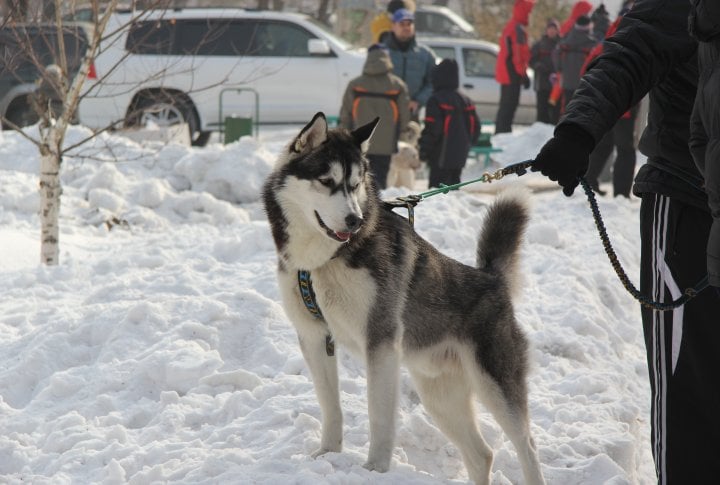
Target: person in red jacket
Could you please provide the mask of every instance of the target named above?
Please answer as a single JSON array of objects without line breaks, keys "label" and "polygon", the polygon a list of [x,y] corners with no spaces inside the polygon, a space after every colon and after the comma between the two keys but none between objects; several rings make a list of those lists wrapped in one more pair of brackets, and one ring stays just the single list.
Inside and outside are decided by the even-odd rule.
[{"label": "person in red jacket", "polygon": [[512,131],[512,124],[517,107],[519,103],[521,86],[526,89],[530,89],[530,81],[526,73],[530,58],[530,50],[528,42],[527,29],[530,14],[534,5],[534,0],[516,0],[513,10],[513,15],[503,29],[499,43],[500,48],[497,60],[495,77],[500,86],[500,100],[495,122],[495,133],[504,133]]}]

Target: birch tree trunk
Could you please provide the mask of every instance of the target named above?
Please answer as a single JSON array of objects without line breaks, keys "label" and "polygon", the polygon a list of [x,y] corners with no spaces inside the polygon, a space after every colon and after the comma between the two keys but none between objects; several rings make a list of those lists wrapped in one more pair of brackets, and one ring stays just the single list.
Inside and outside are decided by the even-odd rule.
[{"label": "birch tree trunk", "polygon": [[41,203],[40,207],[41,227],[41,263],[47,265],[57,265],[59,261],[59,227],[60,197],[62,190],[60,179],[60,165],[61,160],[58,130],[53,126],[44,131],[41,142],[40,151],[41,155],[40,178],[40,189]]},{"label": "birch tree trunk", "polygon": [[[78,72],[70,85],[61,86],[63,97],[63,111],[56,121],[51,118],[49,108],[40,124],[40,139],[38,144],[41,157],[40,178],[40,186],[41,204],[40,208],[41,228],[41,263],[48,265],[59,265],[59,224],[61,187],[60,174],[64,140],[72,115],[77,109],[83,84],[88,76],[90,66],[98,50],[100,41],[111,14],[115,10],[118,0],[113,0],[106,5],[104,14],[99,17],[99,0],[91,0],[91,6],[95,13],[94,29],[85,56]],[[63,36],[59,35],[58,39],[60,50],[62,71],[67,74],[67,62],[64,56]],[[61,0],[55,0],[56,25],[60,27],[64,24],[61,17]]]}]

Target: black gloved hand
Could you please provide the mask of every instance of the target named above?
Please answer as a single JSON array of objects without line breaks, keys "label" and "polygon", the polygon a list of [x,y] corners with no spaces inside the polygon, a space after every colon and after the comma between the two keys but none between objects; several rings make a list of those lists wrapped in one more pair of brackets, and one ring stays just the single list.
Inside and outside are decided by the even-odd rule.
[{"label": "black gloved hand", "polygon": [[531,170],[535,172],[539,171],[551,180],[556,181],[563,187],[563,193],[568,197],[572,195],[579,182],[578,177],[584,175],[589,165],[589,156],[595,145],[593,137],[587,132],[575,125],[569,124],[564,124],[557,127],[554,136],[543,146],[533,162]]},{"label": "black gloved hand", "polygon": [[531,83],[529,78],[527,75],[523,77],[522,81],[524,89],[529,89],[531,85]]}]

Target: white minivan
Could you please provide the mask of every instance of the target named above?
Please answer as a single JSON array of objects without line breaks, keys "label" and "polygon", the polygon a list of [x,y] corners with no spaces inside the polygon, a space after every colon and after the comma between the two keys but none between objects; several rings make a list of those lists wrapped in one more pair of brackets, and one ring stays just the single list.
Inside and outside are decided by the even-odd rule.
[{"label": "white minivan", "polygon": [[187,122],[194,145],[201,145],[207,142],[211,132],[222,128],[225,115],[251,116],[255,123],[305,123],[319,110],[330,116],[339,114],[343,94],[348,81],[361,74],[365,56],[363,51],[354,49],[311,18],[301,14],[224,8],[155,10],[140,16],[130,11],[114,14],[105,32],[112,34],[103,42],[94,62],[85,95],[79,106],[79,121],[93,129],[150,124],[165,125]]}]

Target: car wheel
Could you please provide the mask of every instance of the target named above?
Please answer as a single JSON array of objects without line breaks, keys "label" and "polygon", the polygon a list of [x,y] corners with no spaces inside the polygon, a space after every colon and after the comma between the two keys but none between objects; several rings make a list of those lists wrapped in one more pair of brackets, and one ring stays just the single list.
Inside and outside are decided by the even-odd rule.
[{"label": "car wheel", "polygon": [[39,118],[37,114],[28,102],[15,100],[10,105],[5,116],[6,119],[19,127],[24,127],[32,125],[38,122]]},{"label": "car wheel", "polygon": [[191,143],[197,146],[202,146],[207,143],[209,137],[199,130],[199,121],[189,101],[184,100],[180,97],[164,94],[156,97],[144,97],[138,101],[126,124],[130,126],[151,126],[166,127],[184,123],[188,125]]}]

